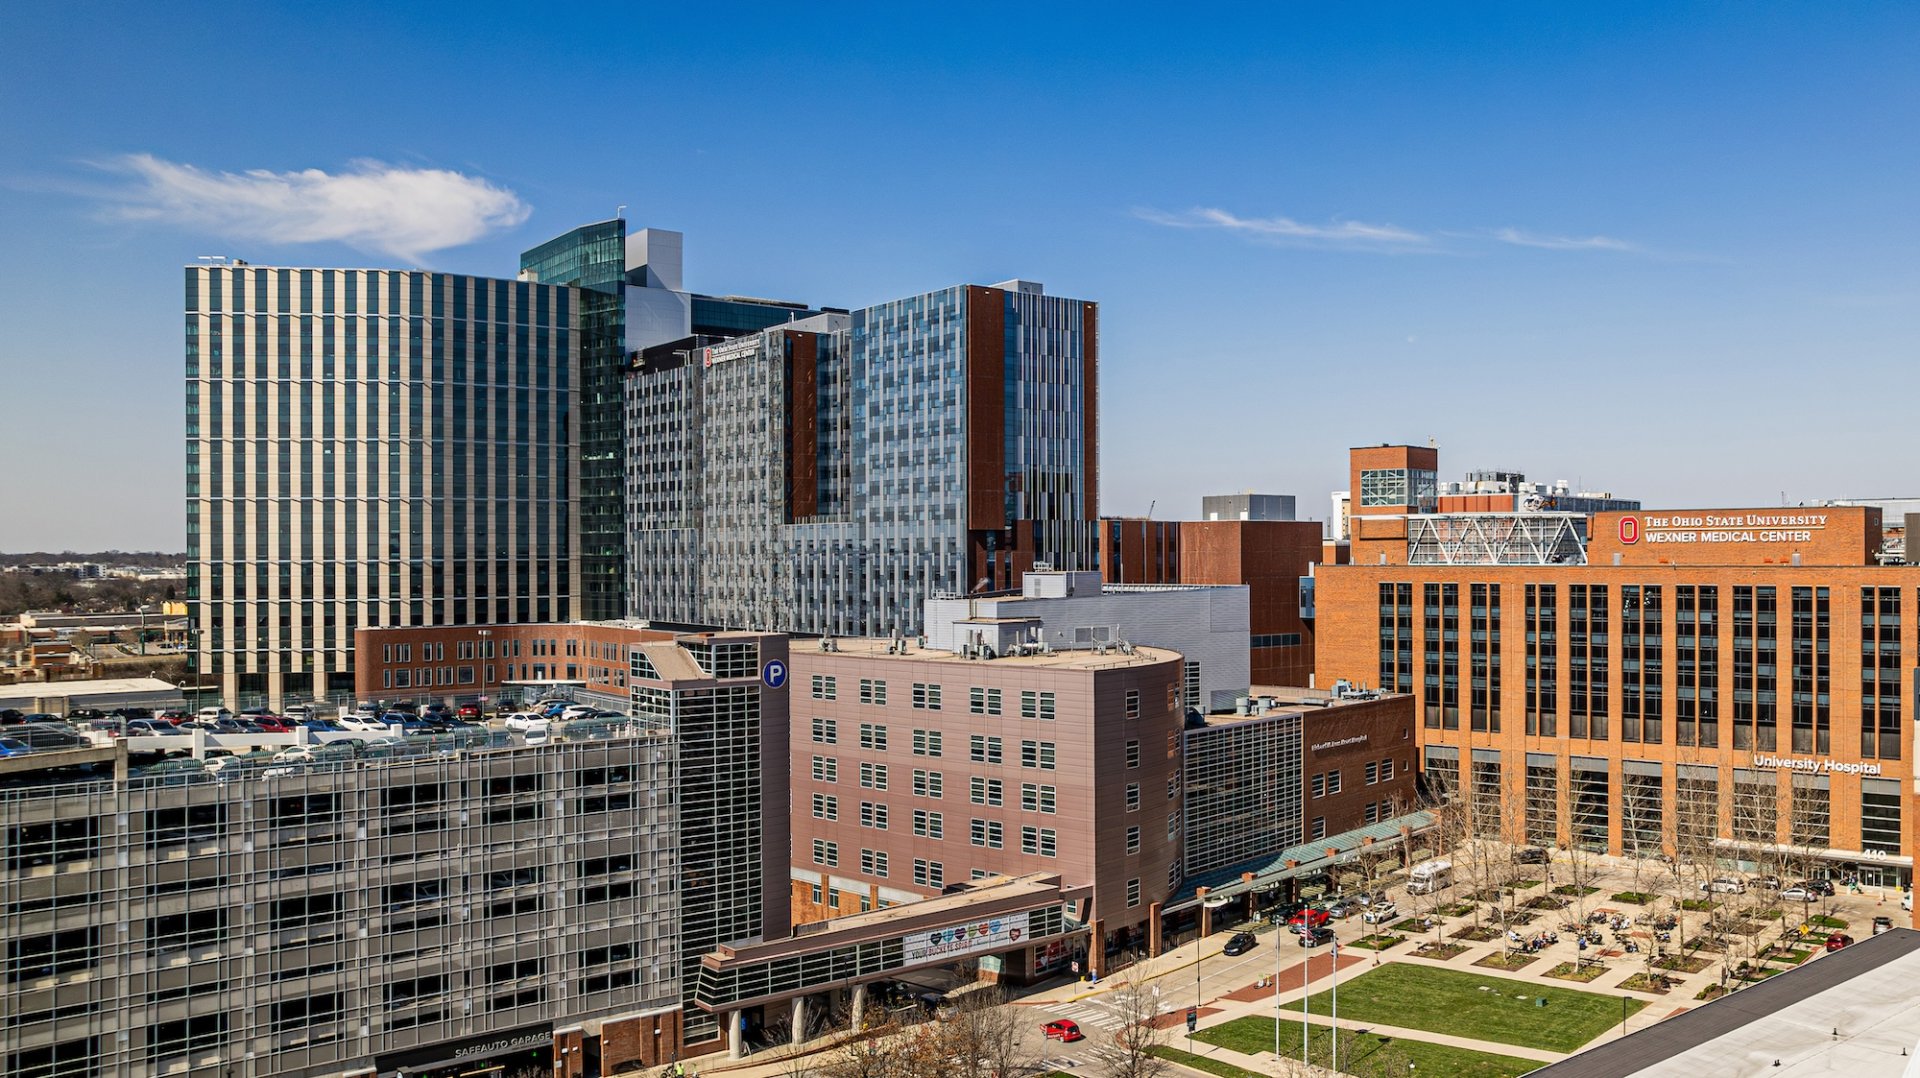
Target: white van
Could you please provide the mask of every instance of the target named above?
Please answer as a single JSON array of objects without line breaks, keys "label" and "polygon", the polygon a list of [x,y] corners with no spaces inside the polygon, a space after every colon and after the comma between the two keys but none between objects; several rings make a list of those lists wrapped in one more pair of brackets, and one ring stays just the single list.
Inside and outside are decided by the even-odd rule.
[{"label": "white van", "polygon": [[1432,894],[1445,888],[1451,884],[1453,867],[1450,861],[1442,860],[1430,860],[1414,865],[1409,873],[1407,891],[1408,895],[1423,895]]}]

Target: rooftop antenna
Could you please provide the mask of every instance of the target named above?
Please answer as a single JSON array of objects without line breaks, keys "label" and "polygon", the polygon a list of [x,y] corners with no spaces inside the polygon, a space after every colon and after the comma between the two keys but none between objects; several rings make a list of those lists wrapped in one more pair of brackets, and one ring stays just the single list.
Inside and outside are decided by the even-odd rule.
[{"label": "rooftop antenna", "polygon": [[619,219],[623,217],[626,204],[619,204],[616,209],[615,219]]}]

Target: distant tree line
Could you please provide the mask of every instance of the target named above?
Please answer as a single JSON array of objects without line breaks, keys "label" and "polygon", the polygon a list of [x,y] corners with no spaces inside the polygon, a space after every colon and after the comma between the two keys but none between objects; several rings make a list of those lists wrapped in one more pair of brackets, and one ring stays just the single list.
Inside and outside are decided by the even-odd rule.
[{"label": "distant tree line", "polygon": [[12,618],[29,611],[61,611],[81,613],[128,611],[180,598],[184,589],[182,580],[141,580],[114,578],[82,581],[64,574],[36,573],[19,570],[0,571],[0,617]]},{"label": "distant tree line", "polygon": [[15,553],[0,552],[0,568],[21,568],[31,565],[49,565],[67,562],[89,562],[109,566],[170,567],[185,569],[185,553],[151,552],[127,552],[113,551],[83,553],[66,551],[56,553],[43,551]]}]

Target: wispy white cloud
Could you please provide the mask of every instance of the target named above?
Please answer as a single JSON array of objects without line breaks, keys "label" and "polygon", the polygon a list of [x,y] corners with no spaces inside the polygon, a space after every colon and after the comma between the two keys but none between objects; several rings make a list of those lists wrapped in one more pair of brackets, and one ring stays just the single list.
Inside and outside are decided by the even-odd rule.
[{"label": "wispy white cloud", "polygon": [[1600,235],[1585,237],[1572,237],[1525,232],[1511,227],[1495,230],[1491,236],[1499,242],[1516,246],[1553,250],[1574,251],[1586,250],[1631,253],[1641,252],[1642,248],[1630,242]]},{"label": "wispy white cloud", "polygon": [[1201,207],[1177,214],[1149,208],[1137,208],[1132,212],[1138,219],[1169,227],[1219,229],[1266,241],[1315,246],[1329,246],[1377,249],[1417,249],[1432,242],[1430,236],[1393,225],[1338,220],[1325,224],[1308,223],[1282,216],[1260,218],[1239,216],[1222,209]]},{"label": "wispy white cloud", "polygon": [[525,221],[531,208],[511,190],[450,170],[399,167],[375,161],[357,161],[338,174],[316,169],[287,172],[252,170],[241,172],[210,171],[137,153],[110,162],[106,167],[130,176],[130,182],[107,196],[112,212],[125,219],[162,222],[211,232],[226,238],[283,244],[338,242],[366,252],[387,254],[416,265],[432,252],[473,242],[496,230],[513,227]]},{"label": "wispy white cloud", "polygon": [[1648,255],[1654,253],[1635,243],[1602,235],[1580,237],[1530,232],[1510,227],[1469,231],[1440,230],[1422,231],[1395,225],[1339,220],[1323,224],[1303,222],[1286,216],[1244,217],[1223,209],[1203,207],[1175,213],[1149,208],[1135,208],[1131,213],[1137,219],[1165,227],[1222,230],[1260,242],[1384,252],[1418,251],[1466,253],[1475,245],[1490,243],[1557,251],[1601,251]]}]

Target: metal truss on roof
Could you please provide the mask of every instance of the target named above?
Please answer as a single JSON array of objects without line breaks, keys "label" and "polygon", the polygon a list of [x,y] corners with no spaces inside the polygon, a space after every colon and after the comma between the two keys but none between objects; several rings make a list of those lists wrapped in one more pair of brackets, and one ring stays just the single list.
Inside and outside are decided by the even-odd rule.
[{"label": "metal truss on roof", "polygon": [[1583,515],[1562,513],[1489,513],[1481,514],[1425,514],[1408,516],[1408,565],[1513,565],[1586,564],[1585,546],[1580,531]]}]

